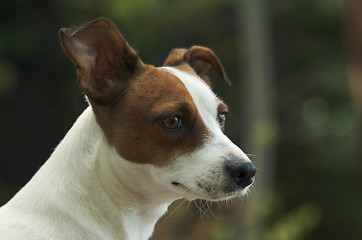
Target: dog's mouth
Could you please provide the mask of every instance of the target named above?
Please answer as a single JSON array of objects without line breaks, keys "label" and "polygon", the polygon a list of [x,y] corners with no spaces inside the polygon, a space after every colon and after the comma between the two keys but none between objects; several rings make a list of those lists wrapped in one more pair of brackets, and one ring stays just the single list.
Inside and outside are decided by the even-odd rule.
[{"label": "dog's mouth", "polygon": [[186,185],[178,181],[172,181],[171,184],[183,192],[181,193],[183,197],[189,200],[200,199],[211,201],[220,201],[229,199],[234,197],[241,196],[245,195],[248,191],[248,187],[244,188],[235,188],[231,186],[219,187],[211,187],[213,186],[204,187],[199,184],[198,185],[199,188],[196,190],[194,190]]}]

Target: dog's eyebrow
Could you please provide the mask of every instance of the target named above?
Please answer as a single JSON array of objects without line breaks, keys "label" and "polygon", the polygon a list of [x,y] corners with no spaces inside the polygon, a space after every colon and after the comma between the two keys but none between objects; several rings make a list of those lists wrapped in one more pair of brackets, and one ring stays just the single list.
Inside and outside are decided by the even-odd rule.
[{"label": "dog's eyebrow", "polygon": [[221,101],[219,104],[218,108],[218,112],[221,113],[228,112],[228,107],[225,103]]},{"label": "dog's eyebrow", "polygon": [[183,102],[170,103],[161,110],[162,114],[173,114],[188,115],[194,112],[192,106],[189,102],[185,101],[181,101]]},{"label": "dog's eyebrow", "polygon": [[190,103],[186,102],[181,102],[178,107],[184,114],[189,114],[193,112]]}]

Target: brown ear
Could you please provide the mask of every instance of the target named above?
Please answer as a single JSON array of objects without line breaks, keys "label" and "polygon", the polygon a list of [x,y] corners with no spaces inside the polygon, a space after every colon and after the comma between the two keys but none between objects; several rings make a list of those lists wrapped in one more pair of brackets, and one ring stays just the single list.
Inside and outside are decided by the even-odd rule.
[{"label": "brown ear", "polygon": [[60,37],[63,48],[75,64],[77,73],[77,80],[78,84],[91,101],[100,104],[105,104],[111,101],[120,94],[134,75],[143,68],[143,64],[138,55],[129,45],[112,22],[104,18],[99,18],[80,27],[76,28],[62,28],[60,31]]},{"label": "brown ear", "polygon": [[194,46],[189,49],[173,49],[166,60],[163,65],[166,66],[177,66],[183,63],[188,63],[192,67],[196,74],[200,76],[207,84],[211,86],[211,82],[210,80],[209,73],[211,69],[215,71],[228,85],[231,85],[231,82],[227,76],[219,59],[213,52],[213,51],[208,48],[199,46]]}]

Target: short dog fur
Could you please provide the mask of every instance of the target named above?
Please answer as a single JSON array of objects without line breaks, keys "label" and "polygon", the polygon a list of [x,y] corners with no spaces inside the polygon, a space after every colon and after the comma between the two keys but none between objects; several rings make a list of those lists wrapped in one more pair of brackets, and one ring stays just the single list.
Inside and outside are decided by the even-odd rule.
[{"label": "short dog fur", "polygon": [[75,64],[78,84],[87,97],[90,106],[83,112],[47,161],[27,184],[6,204],[0,208],[0,240],[48,239],[108,239],[141,240],[150,238],[157,220],[165,213],[170,203],[180,198],[218,201],[245,194],[254,180],[255,168],[246,155],[224,135],[223,131],[228,108],[211,90],[211,84],[208,74],[213,69],[226,83],[230,83],[218,58],[209,48],[196,46],[186,49],[173,49],[162,67],[157,68],[142,62],[138,55],[128,44],[113,23],[103,17],[76,28],[65,28],[60,30],[60,38],[64,50]]}]

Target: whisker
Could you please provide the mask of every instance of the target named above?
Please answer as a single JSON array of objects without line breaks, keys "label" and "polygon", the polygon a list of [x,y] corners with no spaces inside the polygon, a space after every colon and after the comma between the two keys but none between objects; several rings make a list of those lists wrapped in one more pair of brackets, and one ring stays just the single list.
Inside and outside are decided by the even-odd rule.
[{"label": "whisker", "polygon": [[207,200],[206,204],[207,202],[207,207],[209,211],[214,218],[216,218],[216,217],[212,211],[212,209],[210,207],[212,206],[212,202],[208,202]]},{"label": "whisker", "polygon": [[248,158],[249,157],[252,161],[254,161],[258,162],[260,159],[257,155],[251,154],[246,154]]},{"label": "whisker", "polygon": [[203,222],[203,214],[206,215],[205,213],[200,207],[197,203],[197,201],[200,199],[197,199],[193,201],[193,202],[197,208],[199,210],[194,214],[191,216],[193,217],[197,214],[199,213],[202,220]]},{"label": "whisker", "polygon": [[245,196],[241,196],[239,197],[240,201],[239,200],[240,204],[238,205],[238,209],[241,210],[242,209],[244,204],[245,204]]},{"label": "whisker", "polygon": [[221,210],[221,208],[219,202],[216,202],[217,205],[220,210]]},{"label": "whisker", "polygon": [[169,218],[175,211],[176,213],[176,209],[177,211],[181,205],[186,201],[186,199],[182,199],[184,200],[171,212],[163,219],[161,223],[165,222],[168,218],[169,220]]},{"label": "whisker", "polygon": [[207,215],[205,211],[203,210],[203,206],[202,202],[204,201],[200,200],[199,201],[200,205],[197,205],[196,203],[196,205],[200,211],[200,214],[203,214],[205,217]]},{"label": "whisker", "polygon": [[188,204],[188,212],[190,212],[190,207],[191,201],[189,201]]},{"label": "whisker", "polygon": [[190,207],[192,203],[196,206],[197,210],[198,211],[193,212],[192,210],[193,214],[191,215],[189,215],[190,220],[191,219],[193,218],[198,214],[200,214],[201,219],[203,222],[203,214],[205,214],[204,211],[202,211],[196,201],[199,201],[199,199],[194,199],[196,200],[189,201],[188,204],[188,210],[190,213]]},{"label": "whisker", "polygon": [[252,157],[258,158],[257,155],[253,154],[246,154],[249,158],[249,156]]}]

